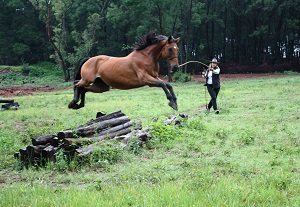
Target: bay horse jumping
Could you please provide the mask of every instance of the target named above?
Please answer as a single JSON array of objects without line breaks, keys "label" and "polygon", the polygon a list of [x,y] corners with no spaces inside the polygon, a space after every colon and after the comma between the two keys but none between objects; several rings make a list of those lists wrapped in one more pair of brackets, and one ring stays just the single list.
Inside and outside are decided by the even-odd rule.
[{"label": "bay horse jumping", "polygon": [[[166,60],[171,70],[176,70],[178,67],[178,49],[177,44],[181,38],[176,39],[172,36],[157,35],[153,32],[150,32],[134,44],[133,51],[128,55],[124,57],[114,57],[103,55],[82,59],[78,65],[74,83],[74,99],[69,103],[68,108],[77,109],[84,107],[85,101],[85,93],[89,91],[99,93],[109,91],[111,87],[118,89],[125,90],[146,86],[147,85],[151,87],[161,87],[164,91],[169,102],[169,106],[176,110],[178,109],[177,103],[177,99],[172,87],[169,83],[164,81],[159,78],[159,60],[162,58]],[[78,103],[80,98],[81,100],[79,105]]]}]

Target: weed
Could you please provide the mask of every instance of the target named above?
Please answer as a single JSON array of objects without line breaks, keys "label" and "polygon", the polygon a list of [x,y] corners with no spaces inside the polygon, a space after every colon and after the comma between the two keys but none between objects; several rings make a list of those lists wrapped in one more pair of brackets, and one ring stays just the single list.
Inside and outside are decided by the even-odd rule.
[{"label": "weed", "polygon": [[89,156],[88,160],[90,165],[96,167],[103,167],[108,164],[112,164],[116,162],[120,159],[121,155],[121,149],[117,148],[114,146],[104,144],[100,144]]},{"label": "weed", "polygon": [[255,138],[254,133],[249,130],[248,130],[244,131],[244,132],[238,140],[239,145],[243,145],[246,146],[254,144]]},{"label": "weed", "polygon": [[153,141],[154,140],[155,140],[161,143],[164,143],[170,141],[168,140],[173,140],[175,139],[181,134],[179,129],[175,126],[169,125],[164,125],[160,123],[156,122],[151,123],[150,132]]},{"label": "weed", "polygon": [[126,149],[134,154],[136,154],[136,155],[140,153],[142,151],[143,147],[142,143],[141,142],[137,137],[132,137],[134,138],[131,138],[129,142],[127,144]]}]

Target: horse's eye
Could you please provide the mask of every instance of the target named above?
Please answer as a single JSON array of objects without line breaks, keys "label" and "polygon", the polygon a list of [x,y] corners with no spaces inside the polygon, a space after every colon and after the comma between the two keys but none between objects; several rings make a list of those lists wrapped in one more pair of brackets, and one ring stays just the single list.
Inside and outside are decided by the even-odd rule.
[{"label": "horse's eye", "polygon": [[168,52],[172,52],[172,48],[167,49],[170,51]]}]

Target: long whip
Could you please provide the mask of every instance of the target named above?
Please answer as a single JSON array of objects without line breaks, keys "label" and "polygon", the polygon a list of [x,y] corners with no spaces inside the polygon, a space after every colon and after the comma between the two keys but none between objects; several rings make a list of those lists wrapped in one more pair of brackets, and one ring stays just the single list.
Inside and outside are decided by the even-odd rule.
[{"label": "long whip", "polygon": [[177,67],[181,67],[189,63],[199,63],[207,67],[209,67],[209,66],[199,61],[189,61],[187,62],[182,64]]},{"label": "long whip", "polygon": [[[189,61],[187,62],[182,64],[177,67],[181,67],[189,63],[199,63],[207,67],[211,67],[199,61]],[[206,92],[206,88],[204,88],[205,99],[205,103],[206,109],[208,109],[207,100]]]}]

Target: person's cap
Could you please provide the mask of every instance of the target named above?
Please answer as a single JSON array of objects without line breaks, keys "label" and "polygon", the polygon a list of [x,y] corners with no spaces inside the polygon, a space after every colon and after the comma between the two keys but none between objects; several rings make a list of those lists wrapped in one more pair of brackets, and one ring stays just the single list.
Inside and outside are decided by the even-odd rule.
[{"label": "person's cap", "polygon": [[219,63],[216,58],[214,58],[209,62],[212,63]]}]

